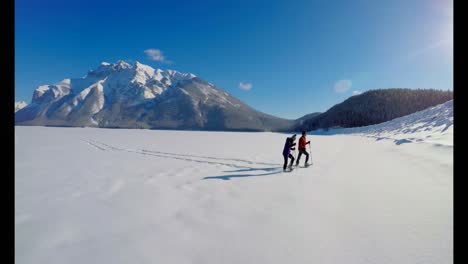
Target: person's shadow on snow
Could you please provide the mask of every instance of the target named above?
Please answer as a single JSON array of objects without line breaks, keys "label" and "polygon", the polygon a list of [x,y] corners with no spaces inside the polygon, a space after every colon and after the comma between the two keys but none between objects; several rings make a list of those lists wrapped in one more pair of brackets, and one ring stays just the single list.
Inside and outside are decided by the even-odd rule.
[{"label": "person's shadow on snow", "polygon": [[267,171],[266,173],[254,174],[236,174],[230,175],[212,176],[204,177],[203,180],[210,179],[214,179],[229,180],[232,178],[254,177],[257,176],[266,176],[271,175],[278,174],[282,172],[282,168],[280,167],[273,167],[271,168],[252,168],[235,170],[225,171],[223,172],[240,172],[261,171]]}]

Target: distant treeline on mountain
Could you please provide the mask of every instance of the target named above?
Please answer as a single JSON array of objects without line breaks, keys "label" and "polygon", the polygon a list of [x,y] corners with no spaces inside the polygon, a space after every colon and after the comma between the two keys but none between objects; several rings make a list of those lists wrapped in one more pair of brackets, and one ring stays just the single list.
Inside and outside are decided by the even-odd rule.
[{"label": "distant treeline on mountain", "polygon": [[371,90],[361,94],[353,96],[341,103],[334,106],[324,113],[317,115],[305,120],[297,126],[296,130],[308,130],[325,129],[337,127],[357,127],[371,125],[381,123],[425,109],[448,101],[453,99],[453,92],[433,89],[403,89],[394,88],[390,89],[385,89]]}]

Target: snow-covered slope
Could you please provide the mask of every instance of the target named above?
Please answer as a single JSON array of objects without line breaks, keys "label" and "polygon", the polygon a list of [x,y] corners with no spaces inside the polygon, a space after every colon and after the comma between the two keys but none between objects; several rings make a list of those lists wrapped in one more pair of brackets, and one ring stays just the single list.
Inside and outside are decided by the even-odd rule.
[{"label": "snow-covered slope", "polygon": [[449,90],[425,89],[393,88],[388,88],[384,89],[373,89],[360,94],[352,96],[340,103],[335,105],[322,114],[304,119],[301,125],[299,124],[297,130],[311,130],[335,128],[337,127],[348,128],[367,126],[378,124],[389,121],[393,119],[409,115],[446,102],[453,99],[453,91]]},{"label": "snow-covered slope", "polygon": [[76,79],[66,79],[56,84],[41,86],[35,90],[31,105],[16,113],[15,118],[16,124],[23,125],[89,126],[94,127],[152,128],[186,129],[237,130],[285,130],[292,127],[293,121],[274,117],[257,111],[221,89],[201,79],[190,73],[182,73],[172,70],[163,71],[137,62],[131,65],[123,61],[112,64],[103,62],[97,69],[89,71],[85,77]]},{"label": "snow-covered slope", "polygon": [[28,105],[27,104],[25,101],[17,101],[19,102],[15,102],[15,113]]},{"label": "snow-covered slope", "polygon": [[172,263],[236,264],[281,263],[361,264],[372,263],[453,263],[453,148],[424,144],[394,144],[390,141],[376,141],[367,137],[345,135],[325,136],[307,136],[311,143],[313,167],[297,169],[291,173],[283,173],[281,153],[286,135],[277,133],[208,132],[186,131],[33,127],[17,126],[15,130],[15,262],[19,264],[34,263],[63,264],[88,263],[139,264]]},{"label": "snow-covered slope", "polygon": [[336,129],[331,129],[326,132],[321,130],[312,132],[315,134],[356,134],[376,138],[377,140],[386,139],[391,139],[397,144],[416,142],[424,142],[449,146],[453,146],[453,99],[444,103],[403,117],[397,118],[387,122],[375,125],[354,128]]}]

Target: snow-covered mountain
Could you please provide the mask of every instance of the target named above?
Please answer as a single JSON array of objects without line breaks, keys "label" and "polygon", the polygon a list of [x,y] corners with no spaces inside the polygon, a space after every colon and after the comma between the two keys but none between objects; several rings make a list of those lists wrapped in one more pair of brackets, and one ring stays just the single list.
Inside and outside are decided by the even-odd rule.
[{"label": "snow-covered mountain", "polygon": [[15,103],[15,113],[28,105],[27,104],[25,101],[18,101],[16,102]]},{"label": "snow-covered mountain", "polygon": [[201,79],[190,73],[182,73],[172,70],[166,70],[156,69],[138,62],[131,65],[123,61],[111,64],[104,62],[95,70],[90,70],[83,78],[65,79],[56,84],[39,86],[34,92],[31,104],[15,114],[16,124],[23,125],[81,126],[102,127],[190,129],[229,130],[286,130],[292,126],[293,121],[275,117],[257,111],[221,89]]},{"label": "snow-covered mountain", "polygon": [[425,142],[448,146],[453,146],[453,99],[442,104],[408,115],[375,125],[351,128],[333,129],[326,132],[322,130],[313,131],[314,134],[357,134],[378,139],[378,140],[387,139],[393,140],[397,144],[416,142]]}]

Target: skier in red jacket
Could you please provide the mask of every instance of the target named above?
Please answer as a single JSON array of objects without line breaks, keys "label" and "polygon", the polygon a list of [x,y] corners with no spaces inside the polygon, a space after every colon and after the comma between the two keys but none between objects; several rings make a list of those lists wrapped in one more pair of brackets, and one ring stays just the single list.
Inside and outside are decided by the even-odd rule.
[{"label": "skier in red jacket", "polygon": [[302,154],[306,155],[306,158],[304,166],[307,167],[308,167],[309,153],[307,153],[306,149],[306,145],[311,143],[308,140],[306,143],[306,132],[304,131],[302,131],[302,135],[299,140],[299,147],[298,145],[299,154],[296,162],[296,166],[298,166]]}]

